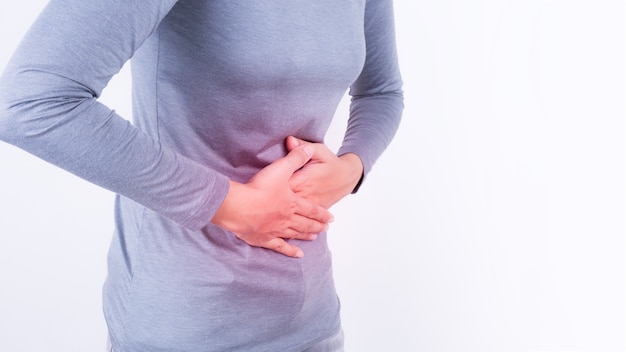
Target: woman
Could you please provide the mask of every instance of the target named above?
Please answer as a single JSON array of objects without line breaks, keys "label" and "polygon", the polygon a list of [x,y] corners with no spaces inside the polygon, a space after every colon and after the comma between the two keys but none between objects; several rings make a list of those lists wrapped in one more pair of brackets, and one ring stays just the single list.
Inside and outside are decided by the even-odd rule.
[{"label": "woman", "polygon": [[[113,351],[339,351],[343,346],[338,301],[333,284],[331,264],[325,233],[332,216],[327,209],[355,189],[391,140],[399,124],[402,107],[401,79],[396,58],[391,0],[290,1],[104,0],[69,1],[52,0],[37,19],[10,61],[0,81],[0,138],[116,193],[115,231],[109,252],[108,274],[103,293],[104,309]],[[108,81],[132,57],[133,125],[96,100]],[[335,156],[322,142],[338,103],[348,87],[353,98],[344,142]]]}]

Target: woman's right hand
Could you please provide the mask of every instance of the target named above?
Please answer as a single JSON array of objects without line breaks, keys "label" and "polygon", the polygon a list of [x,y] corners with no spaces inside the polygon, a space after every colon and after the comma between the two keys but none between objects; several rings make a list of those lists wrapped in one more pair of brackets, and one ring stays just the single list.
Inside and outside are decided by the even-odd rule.
[{"label": "woman's right hand", "polygon": [[325,231],[333,218],[329,211],[323,207],[296,195],[290,188],[289,180],[294,173],[308,162],[312,156],[314,151],[311,145],[304,145],[291,151],[284,157],[280,158],[257,173],[249,182],[242,184],[231,180],[228,194],[212,220],[212,223],[232,232],[239,238],[250,245],[270,249],[287,256],[299,258],[303,256],[302,250],[293,244],[289,243],[284,239],[315,240],[319,232]]}]

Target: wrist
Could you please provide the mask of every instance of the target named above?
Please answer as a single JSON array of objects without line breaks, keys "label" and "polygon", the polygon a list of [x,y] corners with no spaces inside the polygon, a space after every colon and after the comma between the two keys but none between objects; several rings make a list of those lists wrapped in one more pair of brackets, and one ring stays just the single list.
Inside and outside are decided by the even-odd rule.
[{"label": "wrist", "polygon": [[347,183],[349,189],[348,193],[351,193],[359,184],[363,176],[364,168],[363,164],[359,156],[353,153],[347,153],[338,157],[343,162]]},{"label": "wrist", "polygon": [[229,189],[225,198],[212,219],[211,218],[211,223],[222,228],[236,233],[236,225],[240,224],[240,220],[237,215],[238,202],[243,184],[230,180],[229,183]]}]

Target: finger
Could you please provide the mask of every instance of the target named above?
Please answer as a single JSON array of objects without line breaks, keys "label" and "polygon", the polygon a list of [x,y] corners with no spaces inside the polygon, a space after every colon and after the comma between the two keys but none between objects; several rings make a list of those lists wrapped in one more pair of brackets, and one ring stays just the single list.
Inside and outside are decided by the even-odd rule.
[{"label": "finger", "polygon": [[[334,219],[333,215],[325,208],[310,201],[300,197],[296,198],[296,209],[295,213],[309,219],[319,223],[326,224],[332,222]],[[314,232],[312,231],[301,231],[304,232]]]},{"label": "finger", "polygon": [[318,233],[312,233],[308,234],[304,233],[299,233],[293,237],[291,238],[294,239],[308,241],[313,241],[317,239],[318,237]]},{"label": "finger", "polygon": [[291,257],[298,258],[302,258],[304,254],[302,250],[296,246],[292,245],[281,238],[274,238],[267,242],[264,247],[272,250],[284,255]]},{"label": "finger", "polygon": [[291,228],[288,228],[282,231],[281,231],[278,237],[285,239],[288,239],[297,238],[300,236],[305,235]]},{"label": "finger", "polygon": [[299,169],[307,163],[311,158],[313,156],[314,150],[313,146],[307,145],[304,145],[297,147],[291,151],[285,156],[281,158],[273,163],[278,167],[284,167],[289,170],[290,173],[292,173]]},{"label": "finger", "polygon": [[285,238],[293,238],[297,236],[311,234],[317,234],[328,230],[329,226],[328,222],[322,222],[303,216],[299,214],[294,214],[289,221],[289,229],[281,231],[280,237]]},{"label": "finger", "polygon": [[289,185],[291,189],[295,192],[296,190],[300,190],[303,184],[307,181],[307,177],[301,173],[300,172],[296,172],[290,177],[289,181]]},{"label": "finger", "polygon": [[281,233],[278,237],[282,238],[283,239],[293,239],[311,241],[317,239],[319,232],[309,233],[305,233],[297,231],[292,228],[288,228],[281,232]]},{"label": "finger", "polygon": [[299,141],[296,137],[290,136],[288,136],[285,143],[288,151],[291,151],[300,145],[299,142]]},{"label": "finger", "polygon": [[293,150],[299,146],[307,144],[311,144],[310,142],[303,140],[293,136],[288,136],[286,140],[286,146],[289,151]]},{"label": "finger", "polygon": [[301,146],[305,145],[309,145],[313,147],[313,155],[310,160],[329,160],[337,157],[327,146],[322,143],[315,143],[297,138],[298,137],[289,136],[286,140],[286,146],[289,151]]}]

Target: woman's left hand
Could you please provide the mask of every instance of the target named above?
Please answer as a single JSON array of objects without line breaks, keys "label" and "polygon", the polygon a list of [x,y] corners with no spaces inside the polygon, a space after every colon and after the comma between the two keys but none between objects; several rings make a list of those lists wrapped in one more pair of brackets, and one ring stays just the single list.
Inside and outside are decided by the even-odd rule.
[{"label": "woman's left hand", "polygon": [[362,177],[363,171],[363,165],[360,159],[356,154],[348,153],[337,157],[327,146],[321,143],[313,143],[289,136],[286,141],[287,149],[290,151],[303,144],[309,144],[314,146],[314,153],[310,161],[299,170],[293,174],[289,181],[290,186],[293,192],[299,196],[311,201],[328,209],[344,197],[352,192]]}]

